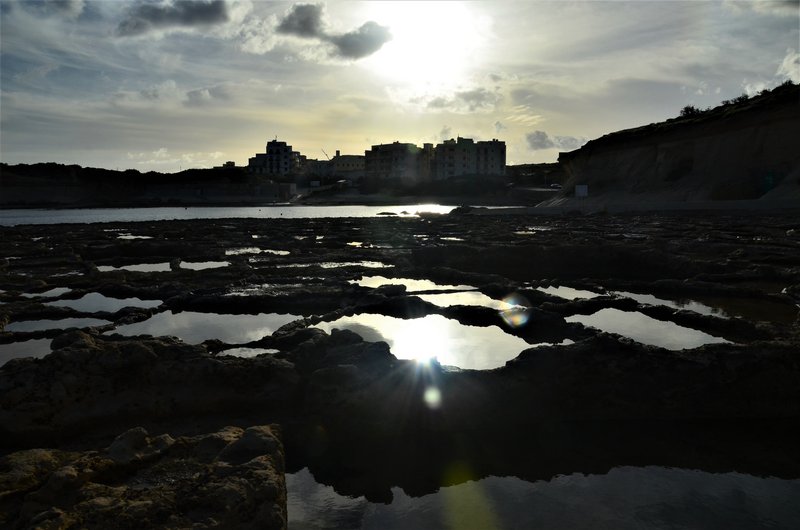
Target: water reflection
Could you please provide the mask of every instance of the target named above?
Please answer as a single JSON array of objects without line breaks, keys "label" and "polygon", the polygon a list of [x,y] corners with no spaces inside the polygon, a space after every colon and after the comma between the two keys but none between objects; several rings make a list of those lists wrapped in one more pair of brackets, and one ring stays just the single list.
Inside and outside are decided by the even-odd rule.
[{"label": "water reflection", "polygon": [[98,272],[108,272],[124,270],[131,272],[169,272],[171,269],[169,262],[163,262],[159,263],[149,263],[125,265],[118,267],[100,265],[102,266],[97,266]]},{"label": "water reflection", "polygon": [[272,354],[279,353],[279,350],[275,349],[249,348],[245,347],[238,348],[232,348],[221,351],[218,355],[223,355],[244,358],[252,358],[262,354]]},{"label": "water reflection", "polygon": [[638,312],[629,312],[611,308],[606,308],[590,315],[574,315],[566,318],[566,322],[577,322],[587,326],[593,327],[605,332],[615,333],[632,339],[643,344],[658,346],[666,349],[675,350],[694,348],[707,344],[729,342],[724,339],[710,335],[700,331],[678,325],[672,322],[657,320]]},{"label": "water reflection", "polygon": [[67,318],[55,320],[35,320],[11,322],[5,326],[5,330],[11,332],[27,332],[49,330],[75,328],[81,328],[106,325],[112,323],[106,320],[91,318]]},{"label": "water reflection", "polygon": [[714,315],[728,317],[722,311],[692,300],[680,301],[675,301],[663,299],[649,294],[641,294],[624,291],[613,291],[608,294],[629,298],[634,300],[641,304],[652,305],[659,305],[679,309],[692,311],[701,314],[710,316]]},{"label": "water reflection", "polygon": [[57,297],[72,291],[71,289],[66,287],[56,287],[44,292],[38,293],[22,293],[22,296],[27,298],[46,297]]},{"label": "water reflection", "polygon": [[793,528],[800,519],[800,504],[792,501],[800,497],[800,481],[758,477],[737,473],[710,473],[702,471],[657,467],[626,467],[613,468],[607,474],[587,475],[579,473],[557,476],[548,481],[529,482],[515,477],[491,477],[440,488],[439,492],[413,498],[399,488],[392,488],[393,500],[388,504],[371,503],[363,497],[350,498],[337,494],[332,487],[319,484],[307,469],[286,475],[289,528],[295,530],[328,528],[397,530],[410,528],[443,529],[538,528],[573,529],[611,528],[620,530],[648,528],[719,528],[739,530],[758,528]]},{"label": "water reflection", "polygon": [[302,268],[318,266],[324,269],[351,267],[378,268],[390,268],[395,266],[377,261],[359,261],[357,262],[324,262],[302,263],[297,263],[279,264],[273,265],[277,268]]},{"label": "water reflection", "polygon": [[424,300],[440,307],[448,307],[456,305],[469,305],[486,307],[500,311],[510,310],[518,306],[503,300],[496,300],[482,293],[474,291],[465,291],[467,292],[449,293],[423,294],[417,295],[420,298]]},{"label": "water reflection", "polygon": [[196,271],[209,269],[226,267],[230,265],[230,262],[226,261],[217,261],[195,262],[188,262],[182,261],[179,266],[184,269],[194,270]]},{"label": "water reflection", "polygon": [[549,286],[547,287],[536,287],[539,291],[568,300],[583,299],[589,299],[601,296],[603,294],[591,291],[578,289],[565,286]]},{"label": "water reflection", "polygon": [[329,333],[334,329],[348,329],[358,334],[365,340],[370,342],[383,341],[388,343],[393,354],[400,359],[415,359],[423,362],[434,357],[442,364],[468,369],[490,369],[502,366],[509,360],[516,357],[522,350],[533,347],[520,338],[506,333],[497,326],[482,327],[468,326],[439,315],[429,315],[423,318],[413,319],[404,319],[374,314],[360,314],[341,318],[332,322],[323,322],[315,326]]},{"label": "water reflection", "polygon": [[147,334],[155,336],[171,335],[176,336],[189,343],[197,343],[210,339],[218,339],[224,342],[233,344],[250,342],[271,334],[280,327],[300,317],[289,314],[274,314],[242,315],[193,312],[189,311],[177,313],[168,311],[159,313],[144,321],[120,326],[113,332],[128,336]]},{"label": "water reflection", "polygon": [[475,287],[467,285],[456,285],[438,284],[432,281],[423,279],[397,278],[389,278],[381,276],[367,276],[357,280],[350,280],[349,283],[358,285],[364,287],[376,288],[385,285],[404,285],[408,292],[443,290],[475,290]]},{"label": "water reflection", "polygon": [[99,293],[89,293],[78,299],[72,300],[61,300],[50,302],[46,304],[58,307],[68,307],[83,312],[91,313],[103,311],[112,313],[126,307],[151,308],[161,305],[162,300],[142,300],[135,297],[122,299],[107,297]]},{"label": "water reflection", "polygon": [[34,339],[30,340],[4,344],[0,344],[0,367],[11,359],[29,357],[41,358],[51,353],[50,344],[52,339]]}]

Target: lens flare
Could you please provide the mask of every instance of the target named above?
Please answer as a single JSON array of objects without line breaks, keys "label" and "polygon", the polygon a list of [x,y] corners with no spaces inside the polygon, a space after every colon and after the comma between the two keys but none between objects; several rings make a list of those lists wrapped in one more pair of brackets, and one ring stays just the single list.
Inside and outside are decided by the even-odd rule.
[{"label": "lens flare", "polygon": [[503,303],[508,307],[498,312],[509,327],[517,328],[526,325],[530,317],[531,313],[530,309],[531,305],[527,298],[518,293],[512,293],[504,298]]},{"label": "lens flare", "polygon": [[423,399],[427,406],[432,409],[438,409],[441,404],[441,392],[436,386],[430,386],[425,389]]}]

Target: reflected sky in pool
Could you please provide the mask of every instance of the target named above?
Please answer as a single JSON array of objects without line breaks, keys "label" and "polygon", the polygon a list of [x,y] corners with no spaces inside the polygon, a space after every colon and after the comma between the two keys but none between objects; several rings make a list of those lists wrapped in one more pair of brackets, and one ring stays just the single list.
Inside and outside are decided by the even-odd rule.
[{"label": "reflected sky in pool", "polygon": [[377,288],[383,285],[405,285],[408,292],[443,290],[475,290],[475,287],[467,285],[454,285],[438,284],[432,281],[423,279],[397,278],[389,278],[381,276],[367,276],[357,280],[350,280],[349,283],[356,284],[363,287]]},{"label": "reflected sky in pool", "polygon": [[167,272],[172,271],[169,262],[161,262],[159,263],[149,263],[125,265],[118,267],[101,265],[97,266],[98,272],[108,272],[124,270],[131,272]]},{"label": "reflected sky in pool", "polygon": [[568,300],[583,299],[591,299],[602,295],[593,291],[577,289],[565,286],[550,286],[546,287],[536,287],[539,291]]},{"label": "reflected sky in pool", "polygon": [[32,357],[41,358],[51,353],[50,344],[53,339],[34,339],[30,340],[5,344],[0,344],[0,367],[8,361],[15,358]]},{"label": "reflected sky in pool", "polygon": [[279,353],[279,350],[275,349],[251,348],[241,347],[239,348],[232,348],[221,351],[218,355],[230,356],[244,358],[252,358],[262,354],[272,354]]},{"label": "reflected sky in pool", "polygon": [[710,316],[713,315],[728,317],[722,311],[692,300],[679,301],[675,301],[663,299],[650,294],[642,294],[624,291],[613,291],[609,293],[618,296],[630,298],[641,304],[654,305],[659,305],[679,309],[692,311],[701,314]]},{"label": "reflected sky in pool", "polygon": [[230,262],[226,261],[207,261],[205,262],[181,262],[180,267],[184,269],[193,270],[197,271],[209,269],[226,267],[230,265]]},{"label": "reflected sky in pool", "polygon": [[111,312],[115,312],[125,307],[152,308],[161,305],[162,300],[143,300],[134,297],[122,299],[107,297],[99,293],[89,293],[78,299],[70,300],[57,300],[46,304],[58,307],[68,307],[79,311],[92,313],[102,311]]},{"label": "reflected sky in pool", "polygon": [[657,320],[638,312],[631,312],[610,308],[606,308],[589,315],[574,315],[566,318],[566,322],[577,322],[606,332],[615,333],[632,339],[643,344],[653,345],[672,350],[690,349],[707,344],[729,342],[724,339],[710,335],[700,331],[680,326],[672,322]]},{"label": "reflected sky in pool", "polygon": [[516,306],[504,301],[494,299],[482,293],[474,291],[466,291],[468,292],[427,294],[419,294],[418,297],[426,301],[441,307],[447,307],[457,305],[463,305],[480,306],[502,311],[510,309]]},{"label": "reflected sky in pool", "polygon": [[55,297],[60,296],[67,293],[71,291],[71,289],[66,287],[56,287],[44,292],[38,293],[23,293],[22,296],[27,298],[46,297]]},{"label": "reflected sky in pool", "polygon": [[113,332],[128,336],[147,334],[155,336],[171,335],[176,336],[189,343],[197,343],[210,339],[218,339],[224,342],[233,344],[250,342],[271,334],[280,327],[299,318],[290,314],[274,314],[242,315],[194,312],[188,311],[177,313],[169,311],[159,313],[144,321],[120,326]]},{"label": "reflected sky in pool", "polygon": [[341,318],[332,322],[323,322],[314,326],[329,333],[334,329],[348,329],[358,334],[365,340],[370,342],[383,341],[388,343],[393,354],[400,359],[415,359],[423,361],[436,357],[441,364],[467,369],[493,369],[504,365],[506,361],[516,357],[522,350],[533,347],[522,339],[506,333],[498,326],[480,327],[463,325],[457,321],[438,315],[429,315],[423,318],[411,319],[404,319],[375,314],[360,314]]},{"label": "reflected sky in pool", "polygon": [[12,322],[5,326],[5,330],[11,332],[26,332],[47,330],[75,328],[82,328],[96,326],[101,326],[112,323],[106,320],[91,318],[66,318],[55,320],[35,320]]},{"label": "reflected sky in pool", "polygon": [[757,528],[793,528],[800,519],[800,503],[793,502],[800,497],[800,481],[758,477],[737,473],[719,473],[659,467],[626,467],[615,467],[603,475],[586,475],[578,473],[557,476],[548,481],[529,482],[515,477],[490,477],[440,488],[438,492],[413,498],[399,488],[392,488],[393,500],[387,504],[370,503],[363,497],[351,498],[337,494],[332,487],[317,483],[308,469],[286,475],[289,526],[291,530],[334,528],[342,530],[468,529],[613,529],[617,530],[662,529],[712,529],[741,530]]}]

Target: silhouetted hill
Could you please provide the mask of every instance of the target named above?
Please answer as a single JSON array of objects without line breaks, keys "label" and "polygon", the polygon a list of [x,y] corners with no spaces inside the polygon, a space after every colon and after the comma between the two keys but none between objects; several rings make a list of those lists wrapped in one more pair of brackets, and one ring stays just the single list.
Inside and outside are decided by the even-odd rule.
[{"label": "silhouetted hill", "polygon": [[681,116],[659,123],[612,133],[591,141],[578,150],[560,154],[559,159],[568,177],[562,198],[570,197],[576,184],[586,184],[589,188],[589,201],[596,199],[611,201],[691,201],[759,199],[800,199],[800,150],[797,146],[797,135],[800,130],[800,86],[788,83],[750,98],[741,97],[712,109],[702,111],[687,106]]}]

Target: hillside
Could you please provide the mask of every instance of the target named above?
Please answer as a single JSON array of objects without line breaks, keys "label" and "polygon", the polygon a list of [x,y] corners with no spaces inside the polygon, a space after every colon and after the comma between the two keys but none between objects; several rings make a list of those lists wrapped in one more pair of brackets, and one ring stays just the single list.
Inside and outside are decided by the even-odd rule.
[{"label": "hillside", "polygon": [[612,133],[591,141],[578,150],[560,154],[559,160],[567,176],[563,193],[547,205],[564,204],[574,195],[575,184],[588,184],[589,196],[583,201],[591,204],[628,202],[637,203],[748,200],[800,201],[800,150],[797,139],[800,132],[800,85],[788,83],[751,98],[742,97],[712,109],[701,111],[690,108],[690,114],[659,123]]}]

